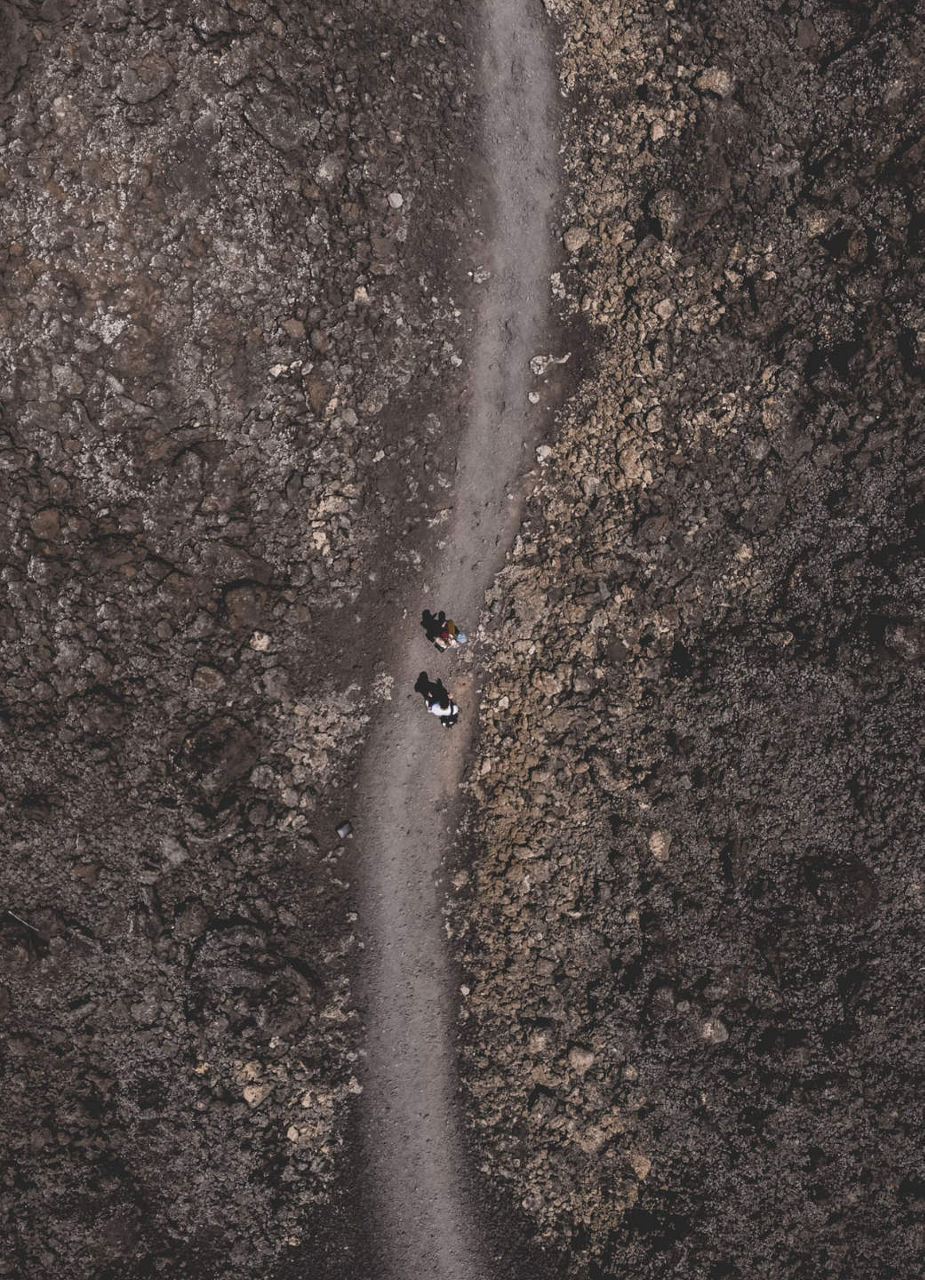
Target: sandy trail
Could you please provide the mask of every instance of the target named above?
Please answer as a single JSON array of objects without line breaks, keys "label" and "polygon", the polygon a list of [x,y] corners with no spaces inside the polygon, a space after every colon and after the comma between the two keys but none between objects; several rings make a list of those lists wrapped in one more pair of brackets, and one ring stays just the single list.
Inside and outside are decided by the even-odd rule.
[{"label": "sandy trail", "polygon": [[[395,692],[372,731],[361,775],[357,827],[364,957],[363,1004],[369,1030],[364,1085],[366,1160],[384,1272],[395,1280],[486,1280],[489,1270],[472,1213],[454,1104],[456,1073],[453,1037],[456,1001],[448,962],[437,876],[456,829],[458,788],[477,711],[478,652],[471,652],[472,675],[452,652],[442,655],[426,643],[419,624],[421,609],[443,607],[473,632],[484,593],[501,566],[518,524],[522,477],[532,461],[531,445],[539,419],[526,398],[534,382],[528,360],[542,350],[549,312],[552,253],[551,216],[558,174],[555,116],[557,91],[550,29],[541,0],[484,0],[481,13],[482,155],[491,183],[487,255],[491,278],[483,287],[469,378],[470,414],[459,450],[453,516],[421,578],[432,590],[413,601],[397,632],[392,670]],[[460,724],[445,731],[412,688],[421,669],[442,677],[462,709]]]}]

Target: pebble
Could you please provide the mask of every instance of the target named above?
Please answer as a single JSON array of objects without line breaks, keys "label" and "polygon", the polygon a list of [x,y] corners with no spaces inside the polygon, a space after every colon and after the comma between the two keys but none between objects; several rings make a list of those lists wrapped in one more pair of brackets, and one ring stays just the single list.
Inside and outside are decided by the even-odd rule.
[{"label": "pebble", "polygon": [[49,507],[37,513],[31,520],[31,528],[36,537],[43,539],[49,539],[57,537],[60,531],[60,521],[58,509]]},{"label": "pebble", "polygon": [[530,359],[530,369],[536,377],[545,375],[550,367],[557,364],[565,364],[570,358],[570,352],[561,357],[537,355]]},{"label": "pebble", "polygon": [[253,1084],[245,1087],[243,1091],[243,1096],[246,1103],[252,1108],[261,1104],[272,1090],[272,1085],[268,1084]]},{"label": "pebble", "polygon": [[569,1051],[568,1056],[569,1062],[572,1067],[578,1074],[583,1075],[588,1071],[595,1061],[595,1055],[589,1050],[580,1046],[574,1046]]},{"label": "pebble", "polygon": [[202,692],[215,692],[225,684],[225,676],[214,667],[204,664],[196,668],[193,674],[193,686]]},{"label": "pebble", "polygon": [[721,1044],[728,1040],[730,1034],[724,1023],[718,1018],[708,1018],[702,1024],[700,1030],[701,1038],[706,1042],[712,1044]]},{"label": "pebble", "polygon": [[728,97],[733,90],[734,82],[729,72],[722,68],[712,67],[703,71],[694,81],[694,87],[700,90],[711,92],[722,98]]},{"label": "pebble", "polygon": [[662,830],[656,830],[650,834],[648,841],[648,848],[653,857],[658,861],[663,862],[667,859],[671,842],[670,836]]},{"label": "pebble", "polygon": [[590,238],[590,233],[587,228],[580,226],[573,226],[567,230],[564,236],[564,243],[566,250],[570,253],[576,253],[587,244]]}]

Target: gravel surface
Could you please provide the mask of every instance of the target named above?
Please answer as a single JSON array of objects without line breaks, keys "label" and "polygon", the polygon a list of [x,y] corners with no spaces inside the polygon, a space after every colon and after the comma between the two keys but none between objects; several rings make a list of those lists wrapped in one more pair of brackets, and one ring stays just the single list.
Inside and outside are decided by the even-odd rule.
[{"label": "gravel surface", "polygon": [[[487,8],[478,35],[483,130],[479,151],[487,171],[484,269],[471,359],[466,364],[466,417],[445,519],[421,567],[422,581],[393,631],[394,701],[377,716],[361,772],[359,830],[362,935],[367,945],[363,1006],[368,1032],[364,1103],[369,1196],[375,1214],[381,1259],[373,1274],[421,1280],[485,1280],[494,1272],[482,1247],[455,1114],[456,1077],[453,1032],[458,999],[449,967],[438,880],[455,836],[460,778],[476,715],[481,671],[476,634],[465,649],[441,654],[428,644],[420,624],[422,609],[443,607],[467,630],[515,535],[526,459],[550,410],[530,404],[531,362],[547,338],[552,258],[552,213],[558,166],[555,126],[556,84],[549,29],[541,8],[526,0],[504,0]],[[460,709],[460,723],[446,730],[426,709],[413,687],[422,667],[443,680]]]}]

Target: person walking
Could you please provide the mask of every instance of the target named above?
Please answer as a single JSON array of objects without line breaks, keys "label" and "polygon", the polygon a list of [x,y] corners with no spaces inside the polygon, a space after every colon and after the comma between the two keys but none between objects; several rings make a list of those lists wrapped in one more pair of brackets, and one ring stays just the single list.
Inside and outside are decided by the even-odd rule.
[{"label": "person walking", "polygon": [[428,712],[440,718],[444,728],[452,727],[458,722],[459,714],[459,709],[441,680],[431,681],[426,672],[421,672],[414,686],[415,690],[423,696]]},{"label": "person walking", "polygon": [[459,714],[459,709],[450,696],[446,695],[439,699],[435,699],[427,705],[430,713],[440,717],[442,726],[446,728],[452,727],[458,722]]}]

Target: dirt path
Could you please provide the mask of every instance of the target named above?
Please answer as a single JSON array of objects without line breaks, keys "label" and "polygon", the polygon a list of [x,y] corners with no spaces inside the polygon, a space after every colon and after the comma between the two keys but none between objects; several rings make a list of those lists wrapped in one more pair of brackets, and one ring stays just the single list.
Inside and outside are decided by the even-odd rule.
[{"label": "dirt path", "polygon": [[[557,92],[549,26],[540,0],[484,0],[482,18],[483,158],[493,186],[485,265],[493,272],[484,289],[469,373],[470,415],[459,453],[454,515],[421,579],[432,589],[410,601],[399,629],[393,667],[395,694],[372,733],[361,778],[358,829],[363,933],[366,945],[364,1004],[369,1031],[364,1097],[368,1168],[383,1258],[392,1280],[485,1280],[489,1273],[469,1209],[454,1103],[456,1073],[453,1042],[456,996],[451,983],[437,877],[456,825],[458,788],[477,711],[478,651],[441,656],[425,642],[419,623],[421,609],[445,607],[473,630],[485,590],[501,566],[519,520],[519,498],[541,412],[529,406],[530,358],[544,349],[552,264],[551,215],[558,165],[554,122]],[[412,689],[419,670],[443,677],[463,711],[458,727],[445,732]]]}]

